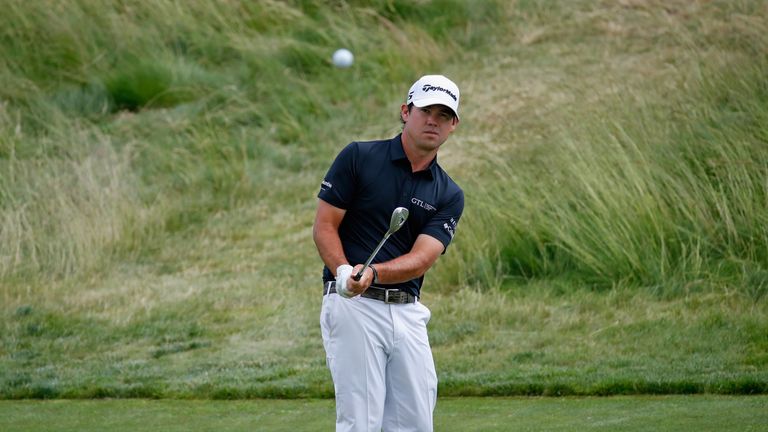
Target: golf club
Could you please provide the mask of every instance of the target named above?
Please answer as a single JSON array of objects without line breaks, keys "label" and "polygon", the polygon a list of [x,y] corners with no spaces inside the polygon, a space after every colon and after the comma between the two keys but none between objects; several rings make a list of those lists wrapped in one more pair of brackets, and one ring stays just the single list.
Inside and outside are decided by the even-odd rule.
[{"label": "golf club", "polygon": [[353,275],[353,279],[356,281],[360,280],[365,270],[370,264],[385,242],[391,235],[400,229],[407,219],[409,215],[409,210],[401,206],[394,209],[391,218],[389,228],[382,239],[367,260],[359,272],[355,275]]}]

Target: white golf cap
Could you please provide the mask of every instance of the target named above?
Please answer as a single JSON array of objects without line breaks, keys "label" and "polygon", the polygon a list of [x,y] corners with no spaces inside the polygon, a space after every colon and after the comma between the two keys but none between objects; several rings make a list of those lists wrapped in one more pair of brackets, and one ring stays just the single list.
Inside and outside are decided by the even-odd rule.
[{"label": "white golf cap", "polygon": [[425,75],[413,84],[410,89],[407,96],[406,104],[412,103],[417,107],[423,107],[437,104],[447,106],[453,111],[457,118],[459,117],[459,100],[460,94],[458,86],[452,81],[443,75]]}]

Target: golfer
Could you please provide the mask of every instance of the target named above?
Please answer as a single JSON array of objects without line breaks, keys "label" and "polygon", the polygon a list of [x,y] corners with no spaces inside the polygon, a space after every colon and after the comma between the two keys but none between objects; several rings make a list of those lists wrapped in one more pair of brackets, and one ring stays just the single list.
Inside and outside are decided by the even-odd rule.
[{"label": "golfer", "polygon": [[[431,311],[420,302],[424,274],[447,248],[453,237],[464,206],[463,192],[437,163],[437,152],[459,123],[459,90],[455,83],[442,75],[427,75],[415,81],[400,109],[402,133],[392,139],[348,144],[337,156],[322,182],[312,236],[325,266],[323,271],[324,291],[320,321],[327,362],[335,386],[337,431],[432,431],[437,391],[437,378],[427,332]],[[403,226],[388,238],[367,269],[362,267],[389,229],[391,215],[396,207],[407,208],[409,215]],[[362,270],[359,280],[354,277]]]}]

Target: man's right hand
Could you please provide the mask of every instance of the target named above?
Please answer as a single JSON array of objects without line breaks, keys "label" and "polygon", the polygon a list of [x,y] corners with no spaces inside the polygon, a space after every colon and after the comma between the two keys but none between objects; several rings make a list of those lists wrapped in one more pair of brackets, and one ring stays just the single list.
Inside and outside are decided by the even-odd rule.
[{"label": "man's right hand", "polygon": [[[363,270],[362,276],[359,280],[355,280],[353,276],[347,283],[346,288],[354,294],[354,295],[361,294],[373,283],[373,271],[366,267],[364,272]],[[353,269],[352,275],[357,275],[363,268],[363,264],[357,264]]]}]

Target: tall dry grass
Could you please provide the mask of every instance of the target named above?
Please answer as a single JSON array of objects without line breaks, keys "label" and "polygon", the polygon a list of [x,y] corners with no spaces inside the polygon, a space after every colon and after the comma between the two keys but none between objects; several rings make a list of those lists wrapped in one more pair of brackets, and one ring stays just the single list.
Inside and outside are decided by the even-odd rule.
[{"label": "tall dry grass", "polygon": [[75,130],[56,139],[75,141],[74,145],[58,144],[83,153],[62,158],[50,156],[31,159],[17,159],[13,153],[5,162],[4,174],[0,179],[0,210],[3,220],[0,230],[0,276],[6,277],[20,274],[39,275],[43,278],[59,278],[85,272],[98,272],[99,266],[107,264],[113,260],[129,258],[142,239],[151,211],[138,195],[139,180],[131,171],[132,148],[128,147],[116,151],[107,136]]},{"label": "tall dry grass", "polygon": [[[735,286],[747,291],[765,278],[768,240],[765,185],[768,177],[768,153],[766,145],[767,90],[764,79],[768,66],[763,49],[768,40],[752,26],[766,23],[763,18],[746,15],[748,11],[760,12],[753,4],[733,5],[719,4],[699,7],[710,12],[685,25],[679,16],[668,16],[668,29],[659,23],[646,38],[653,40],[666,35],[665,46],[679,44],[681,54],[670,64],[666,48],[647,55],[650,69],[664,67],[672,79],[649,79],[639,92],[610,94],[616,84],[583,82],[589,91],[606,92],[599,107],[588,104],[581,110],[582,89],[566,88],[553,124],[537,128],[541,135],[510,158],[488,146],[487,171],[473,177],[468,196],[475,197],[461,232],[459,257],[451,264],[453,280],[485,286],[501,286],[507,279],[564,278],[606,288],[627,282],[677,295],[700,286]],[[586,19],[593,27],[602,28],[606,19],[626,22],[625,35],[644,30],[623,15],[590,15]],[[514,139],[503,126],[494,140]],[[704,29],[703,37],[683,26]],[[515,124],[515,110],[507,118]],[[616,67],[607,58],[605,68]],[[659,9],[648,12],[664,15]],[[549,37],[563,37],[552,32]]]}]

